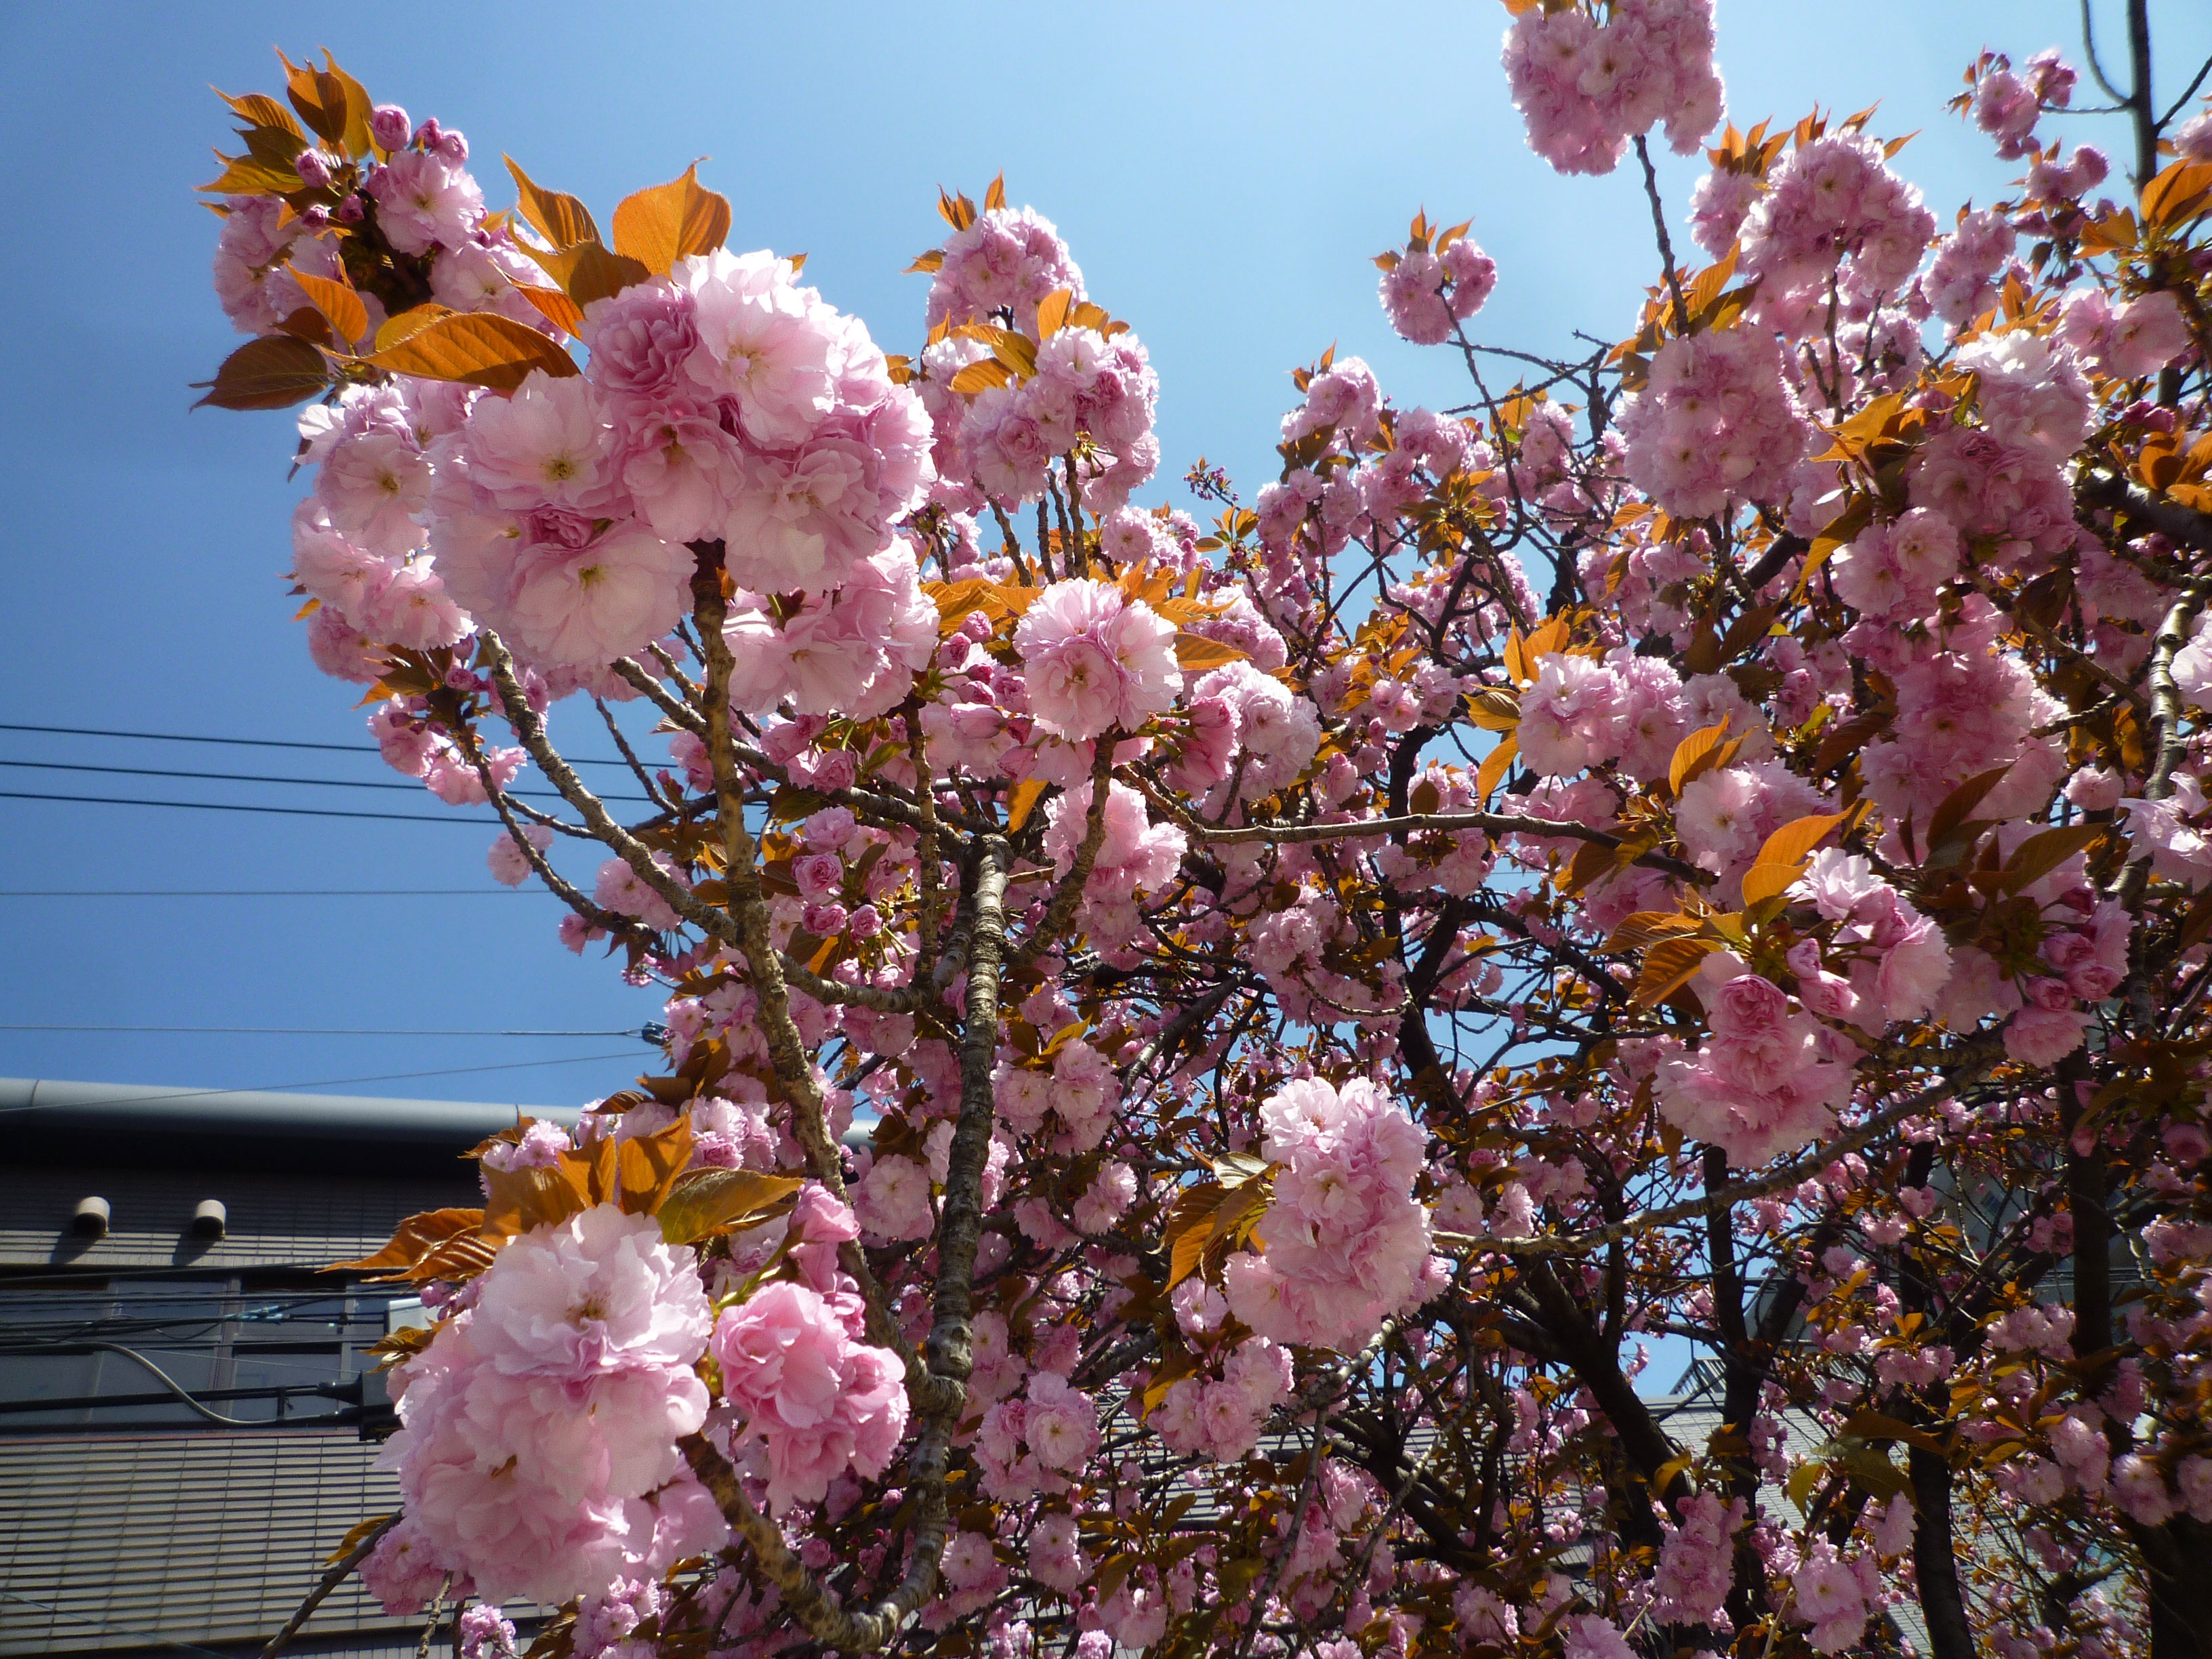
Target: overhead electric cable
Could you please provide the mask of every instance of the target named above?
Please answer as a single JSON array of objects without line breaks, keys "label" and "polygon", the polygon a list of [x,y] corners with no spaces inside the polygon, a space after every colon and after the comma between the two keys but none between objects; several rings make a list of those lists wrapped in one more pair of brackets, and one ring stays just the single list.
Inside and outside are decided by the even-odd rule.
[{"label": "overhead electric cable", "polygon": [[[424,783],[384,779],[355,781],[288,777],[277,775],[252,775],[0,758],[0,768],[6,768],[216,781],[240,781],[294,787],[356,789],[398,790],[419,794],[426,791]],[[563,799],[557,791],[548,789],[509,789],[509,796],[558,800]],[[646,798],[608,795],[600,799],[628,804],[656,805]]]},{"label": "overhead electric cable", "polygon": [[0,790],[0,798],[78,804],[227,811],[344,819],[432,823],[502,828],[497,817],[379,812],[358,810],[305,808],[235,803],[164,800],[137,798],[91,797],[63,793]]},{"label": "overhead electric cable", "polygon": [[30,1024],[0,1024],[0,1031],[100,1033],[316,1036],[324,1036],[483,1037],[525,1038],[631,1037],[657,1042],[635,1028],[612,1030],[494,1030],[371,1028],[263,1028],[212,1026]]},{"label": "overhead electric cable", "polygon": [[[27,723],[0,722],[0,731],[225,745],[307,750],[367,755],[378,752],[374,745],[129,731],[107,728],[81,728]],[[571,765],[606,766],[629,770],[628,763],[617,758],[570,758]]]},{"label": "overhead electric cable", "polygon": [[529,887],[489,884],[471,888],[311,890],[281,889],[185,890],[0,890],[0,898],[121,898],[179,897],[210,898],[256,897],[319,898],[331,897],[375,897],[435,896],[514,896],[536,890]]}]

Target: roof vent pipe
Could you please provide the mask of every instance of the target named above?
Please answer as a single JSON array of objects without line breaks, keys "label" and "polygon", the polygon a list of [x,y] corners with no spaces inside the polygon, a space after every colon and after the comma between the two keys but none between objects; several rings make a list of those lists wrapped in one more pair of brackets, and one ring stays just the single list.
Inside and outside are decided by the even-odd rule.
[{"label": "roof vent pipe", "polygon": [[80,1236],[94,1238],[104,1237],[109,1231],[112,1208],[105,1198],[94,1195],[82,1198],[76,1207],[71,1222],[72,1230]]},{"label": "roof vent pipe", "polygon": [[227,1223],[227,1209],[221,1200],[210,1198],[201,1201],[197,1207],[191,1222],[189,1231],[193,1237],[204,1240],[219,1240],[225,1236]]}]

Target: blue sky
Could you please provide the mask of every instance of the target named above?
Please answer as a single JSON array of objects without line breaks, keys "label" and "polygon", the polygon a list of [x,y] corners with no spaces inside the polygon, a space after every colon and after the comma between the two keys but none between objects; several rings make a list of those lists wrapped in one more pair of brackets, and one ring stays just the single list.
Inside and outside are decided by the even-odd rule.
[{"label": "blue sky", "polygon": [[[208,88],[278,90],[270,43],[329,48],[377,96],[465,131],[492,204],[511,202],[499,152],[599,210],[706,155],[700,176],[733,200],[734,244],[809,253],[808,276],[896,351],[916,345],[925,279],[899,273],[939,235],[938,185],[977,193],[996,171],[1068,235],[1094,296],[1138,328],[1162,376],[1163,478],[1146,499],[1187,502],[1177,480],[1199,454],[1230,467],[1247,497],[1268,477],[1289,369],[1330,345],[1368,357],[1401,404],[1462,398],[1451,361],[1395,343],[1379,314],[1369,256],[1400,240],[1414,210],[1474,223],[1502,271],[1480,337],[1536,347],[1630,328],[1638,285],[1656,270],[1645,210],[1632,176],[1562,181],[1528,154],[1497,63],[1504,10],[1491,1],[1346,6],[590,5],[388,4],[320,15],[270,4],[11,7],[0,13],[0,54],[17,67],[0,119],[12,257],[0,264],[0,443],[13,486],[0,720],[313,742],[361,742],[353,693],[309,666],[277,575],[287,563],[289,417],[188,410],[189,391],[235,343],[206,285],[216,222],[192,198],[228,128]],[[550,901],[490,889],[484,829],[0,800],[2,889],[471,889],[456,897],[0,899],[8,1024],[593,1030],[638,1025],[657,1002],[557,948]],[[2077,47],[2072,4],[1721,0],[1721,62],[1738,122],[1884,101],[1878,132],[1923,131],[1899,159],[1945,222],[1962,198],[1999,194],[2008,173],[1942,105],[1978,48]],[[35,1033],[0,1030],[0,1073],[569,1104],[620,1086],[648,1052],[620,1041]],[[258,750],[0,732],[0,759],[393,781],[372,755]],[[0,768],[0,789],[444,812],[425,796]],[[2176,88],[2212,44],[2212,10],[2153,0],[2167,82]],[[1699,167],[1666,155],[1662,182],[1679,208]],[[560,725],[586,755],[609,749],[566,705]],[[2118,154],[2118,123],[2081,120],[2081,131]]]}]

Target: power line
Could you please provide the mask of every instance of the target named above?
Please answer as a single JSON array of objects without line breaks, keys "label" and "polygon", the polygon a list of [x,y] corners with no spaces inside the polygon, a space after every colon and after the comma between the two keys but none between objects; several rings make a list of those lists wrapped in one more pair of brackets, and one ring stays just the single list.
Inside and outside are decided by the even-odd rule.
[{"label": "power line", "polygon": [[657,1039],[647,1037],[636,1028],[610,1030],[492,1030],[369,1028],[260,1028],[211,1026],[28,1024],[0,1024],[0,1031],[157,1034],[259,1035],[281,1036],[520,1038],[634,1037],[657,1044]]},{"label": "power line", "polygon": [[357,810],[321,809],[228,803],[97,797],[46,793],[0,790],[0,798],[68,803],[243,812],[345,819],[431,823],[502,828],[497,817],[467,817],[380,812]]},{"label": "power line", "polygon": [[[510,1063],[255,1085],[246,1089],[220,1088],[180,1091],[134,1097],[125,1103],[133,1106],[160,1102],[199,1098],[239,1093],[270,1093],[367,1083],[471,1074],[507,1070],[542,1068],[635,1058],[635,1051],[627,1050],[617,1053]],[[0,1109],[0,1115],[10,1115],[35,1111],[64,1109],[77,1103],[69,1099]]]},{"label": "power line", "polygon": [[[274,775],[250,775],[168,769],[143,768],[0,758],[0,768],[8,768],[201,781],[233,781],[331,788],[396,790],[421,794],[427,787],[422,783],[380,780],[356,781],[297,778]],[[563,799],[556,790],[507,790],[512,796],[550,799]],[[609,795],[600,799],[629,804],[653,805],[647,798]]]},{"label": "power line", "polygon": [[529,888],[489,884],[482,887],[428,889],[366,890],[0,890],[0,898],[286,897],[295,898],[415,896],[515,896],[534,890]]},{"label": "power line", "polygon": [[[358,754],[378,752],[370,745],[140,732],[104,728],[78,728],[37,724],[0,722],[0,731],[240,746],[306,750]],[[611,767],[629,770],[628,763],[620,759],[570,758],[569,764]]]}]

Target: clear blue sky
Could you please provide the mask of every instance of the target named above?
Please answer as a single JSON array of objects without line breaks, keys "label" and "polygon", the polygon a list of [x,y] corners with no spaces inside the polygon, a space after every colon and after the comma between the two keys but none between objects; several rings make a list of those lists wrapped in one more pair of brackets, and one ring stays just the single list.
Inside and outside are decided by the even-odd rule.
[{"label": "clear blue sky", "polygon": [[[1480,333],[1516,345],[1626,332],[1655,257],[1632,179],[1560,181],[1528,155],[1497,64],[1504,10],[1494,3],[1038,6],[398,4],[322,15],[256,3],[5,8],[0,54],[15,67],[0,118],[11,257],[0,264],[0,445],[11,479],[0,720],[349,743],[363,733],[352,692],[309,666],[286,599],[289,416],[187,410],[189,391],[235,343],[206,285],[216,222],[192,198],[228,121],[207,88],[279,90],[270,46],[330,46],[375,95],[465,131],[492,204],[510,203],[500,151],[599,210],[708,155],[701,176],[734,202],[736,245],[809,253],[808,276],[896,351],[916,344],[925,279],[899,274],[942,230],[933,207],[939,183],[977,194],[995,171],[1069,236],[1094,295],[1139,329],[1162,376],[1163,478],[1148,499],[1184,501],[1178,477],[1200,453],[1231,467],[1248,497],[1267,477],[1289,369],[1331,343],[1367,357],[1402,404],[1461,397],[1449,361],[1393,342],[1376,308],[1370,255],[1400,239],[1414,209],[1474,222],[1503,274]],[[7,1023],[586,1029],[638,1024],[656,1000],[557,948],[550,900],[503,896],[447,898],[0,900]],[[1721,0],[1721,61],[1738,122],[1884,101],[1878,131],[1923,131],[1899,160],[1943,218],[1969,193],[1988,201],[2008,174],[1942,106],[1978,49],[2077,48],[2073,4]],[[0,800],[0,888],[489,888],[484,830]],[[210,1086],[331,1084],[332,1091],[569,1104],[618,1087],[648,1054],[616,1042],[0,1033],[0,1073]],[[0,732],[0,758],[389,781],[374,755],[300,755]],[[0,789],[443,811],[426,798],[0,769]],[[2153,0],[2172,86],[2212,45],[2212,7]],[[334,1080],[613,1053],[592,1063],[351,1084]],[[1668,155],[1662,180],[1679,207],[1698,169]],[[580,753],[608,753],[569,704],[560,722]],[[2117,122],[2081,122],[2117,155],[2124,140]]]}]

